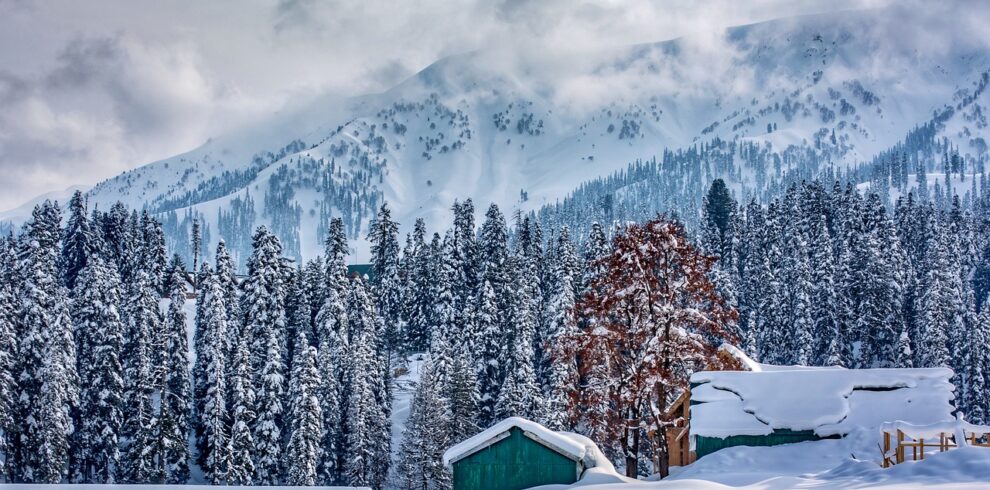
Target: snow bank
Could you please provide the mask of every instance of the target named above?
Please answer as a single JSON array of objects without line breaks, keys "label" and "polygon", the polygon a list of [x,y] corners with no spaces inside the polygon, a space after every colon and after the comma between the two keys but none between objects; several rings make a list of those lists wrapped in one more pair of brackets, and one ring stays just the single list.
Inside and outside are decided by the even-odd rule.
[{"label": "snow bank", "polygon": [[822,480],[836,482],[856,482],[861,486],[911,485],[917,488],[928,488],[940,485],[957,488],[986,488],[990,479],[990,448],[966,446],[945,452],[932,454],[920,461],[910,461],[887,468],[882,468],[873,462],[850,459],[831,470],[817,476]]},{"label": "snow bank", "polygon": [[504,420],[460,443],[448,449],[443,456],[443,462],[445,466],[449,467],[455,462],[500,440],[502,435],[514,427],[523,431],[526,435],[550,446],[577,461],[581,461],[585,468],[600,468],[606,472],[616,473],[614,468],[609,460],[591,440],[578,434],[553,431],[535,422],[517,417],[512,417]]},{"label": "snow bank", "polygon": [[[167,485],[145,484],[19,484],[2,484],[0,486],[6,490],[98,490],[102,489],[109,490],[187,490],[200,485]],[[221,486],[203,486],[212,490],[289,490],[303,488],[290,486]],[[304,488],[308,490],[372,490],[366,487],[312,486]]]},{"label": "snow bank", "polygon": [[892,369],[794,368],[760,365],[761,371],[728,371],[695,373],[691,378],[693,400],[702,402],[692,407],[691,434],[723,438],[735,435],[765,435],[775,429],[814,430],[818,436],[842,435],[858,428],[878,428],[883,422],[901,420],[916,424],[927,424],[952,421],[953,387],[949,381],[953,372],[948,369]]},{"label": "snow bank", "polygon": [[937,438],[941,434],[955,434],[957,430],[962,430],[967,437],[973,434],[980,436],[984,434],[990,434],[990,426],[974,424],[962,420],[958,420],[922,425],[898,420],[893,422],[887,422],[880,425],[880,430],[893,434],[899,430],[909,437],[916,439],[921,438]]},{"label": "snow bank", "polygon": [[923,461],[909,462],[885,469],[874,461],[859,458],[869,457],[877,450],[864,440],[848,438],[839,440],[810,441],[785,446],[765,447],[735,447],[724,449],[699,460],[666,479],[650,482],[613,481],[589,470],[581,480],[570,486],[545,486],[539,490],[579,488],[592,490],[655,489],[698,489],[709,490],[735,488],[778,490],[795,488],[838,489],[883,487],[888,490],[925,488],[950,489],[985,489],[990,478],[990,449],[971,446],[929,456]]}]

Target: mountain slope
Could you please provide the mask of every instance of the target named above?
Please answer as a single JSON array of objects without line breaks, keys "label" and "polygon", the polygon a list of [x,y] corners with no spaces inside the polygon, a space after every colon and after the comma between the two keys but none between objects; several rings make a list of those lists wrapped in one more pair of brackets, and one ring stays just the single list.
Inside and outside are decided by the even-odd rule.
[{"label": "mountain slope", "polygon": [[[948,106],[959,107],[939,128],[974,168],[986,158],[983,74],[990,66],[985,34],[958,29],[961,41],[935,48],[913,41],[910,32],[927,28],[926,15],[896,7],[801,17],[732,28],[720,34],[586,53],[506,53],[496,48],[443,59],[387,92],[350,99],[323,98],[275,115],[257,126],[216,138],[190,152],[140,167],[98,184],[88,192],[90,202],[105,210],[118,199],[133,207],[147,207],[163,217],[169,238],[181,253],[190,218],[198,216],[206,222],[213,243],[223,236],[244,259],[252,227],[267,223],[283,238],[291,256],[311,257],[318,253],[327,217],[343,216],[360,258],[367,224],[382,201],[387,201],[406,229],[420,216],[436,227],[445,226],[454,199],[474,198],[480,215],[490,201],[509,209],[531,210],[562,198],[585,181],[625,168],[629,162],[715,141],[746,143],[765,152],[779,174],[799,155],[842,168],[869,160]],[[758,191],[767,184],[765,177],[743,169],[728,177],[739,191]],[[0,216],[11,219],[23,217],[23,212]]]}]

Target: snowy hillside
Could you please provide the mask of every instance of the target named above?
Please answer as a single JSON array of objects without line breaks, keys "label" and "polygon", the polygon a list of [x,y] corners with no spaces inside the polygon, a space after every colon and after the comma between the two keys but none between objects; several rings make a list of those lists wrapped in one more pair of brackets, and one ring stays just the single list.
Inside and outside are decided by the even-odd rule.
[{"label": "snowy hillside", "polygon": [[[187,153],[140,167],[92,187],[89,200],[104,210],[119,199],[130,207],[146,207],[160,215],[173,246],[183,241],[193,217],[204,219],[212,245],[223,236],[243,262],[250,230],[263,223],[271,226],[293,256],[311,257],[320,251],[327,216],[343,216],[351,238],[363,240],[369,220],[383,200],[389,202],[406,232],[418,216],[430,223],[447,222],[454,200],[473,198],[480,214],[491,201],[507,209],[531,210],[563,198],[583,182],[621,169],[633,161],[715,140],[751,143],[765,152],[780,172],[799,154],[840,167],[866,161],[903,139],[913,128],[942,113],[938,134],[950,139],[969,163],[986,159],[985,73],[990,67],[984,40],[978,34],[944,49],[927,49],[906,38],[929,20],[890,8],[785,19],[729,29],[722,34],[585,53],[533,54],[509,60],[496,48],[445,58],[385,93],[344,100],[328,97],[302,102],[251,128],[218,137]],[[724,176],[738,188],[758,188],[766,183],[745,172]],[[0,214],[0,218],[19,222],[25,215],[22,209]],[[889,19],[917,24],[893,26]],[[365,244],[356,242],[360,261]]]}]

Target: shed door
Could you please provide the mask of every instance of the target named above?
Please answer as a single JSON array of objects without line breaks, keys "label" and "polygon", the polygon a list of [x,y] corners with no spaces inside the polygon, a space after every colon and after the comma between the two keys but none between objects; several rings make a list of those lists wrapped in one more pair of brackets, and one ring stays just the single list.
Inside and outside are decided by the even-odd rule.
[{"label": "shed door", "polygon": [[527,437],[517,428],[512,428],[510,436],[459,461],[454,464],[453,486],[454,490],[519,490],[535,486],[551,484],[570,484],[577,480],[579,467],[576,462]]}]

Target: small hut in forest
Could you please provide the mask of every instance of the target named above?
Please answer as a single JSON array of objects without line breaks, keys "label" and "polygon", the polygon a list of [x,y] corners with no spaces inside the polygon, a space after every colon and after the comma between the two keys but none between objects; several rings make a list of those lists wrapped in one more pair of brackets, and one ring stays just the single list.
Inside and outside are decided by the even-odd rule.
[{"label": "small hut in forest", "polygon": [[525,419],[513,417],[504,420],[484,431],[448,449],[443,456],[443,463],[453,472],[453,490],[515,490],[550,484],[570,484],[579,480],[586,469],[602,465],[610,465],[594,443],[580,435],[549,430],[541,425]]}]

